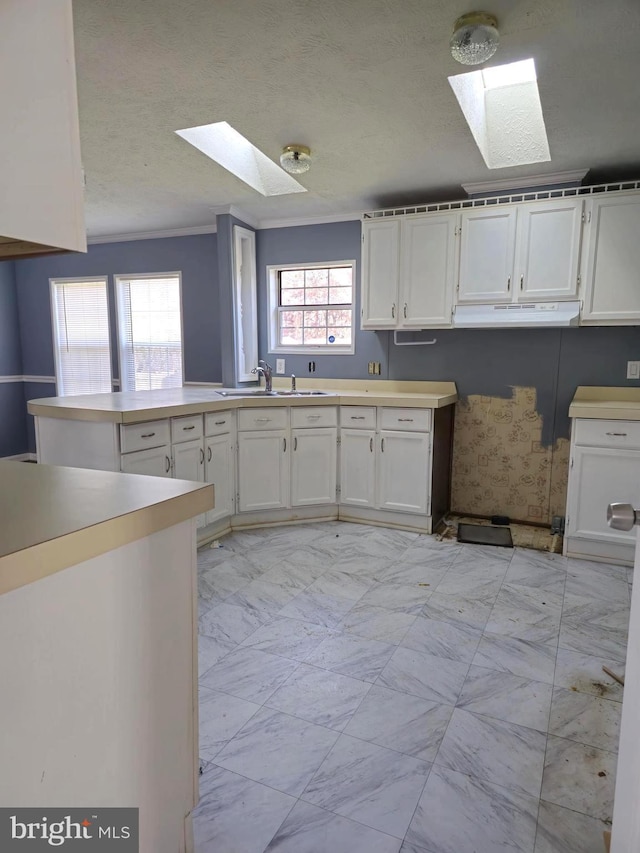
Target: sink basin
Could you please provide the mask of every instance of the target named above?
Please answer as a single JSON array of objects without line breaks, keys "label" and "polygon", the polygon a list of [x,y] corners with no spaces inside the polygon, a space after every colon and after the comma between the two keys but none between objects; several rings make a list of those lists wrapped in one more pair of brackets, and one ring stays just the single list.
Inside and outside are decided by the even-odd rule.
[{"label": "sink basin", "polygon": [[279,390],[271,391],[266,391],[263,389],[248,389],[236,389],[229,391],[217,391],[216,393],[224,397],[271,397],[326,396],[330,393],[316,390],[310,391],[306,390],[300,391]]}]

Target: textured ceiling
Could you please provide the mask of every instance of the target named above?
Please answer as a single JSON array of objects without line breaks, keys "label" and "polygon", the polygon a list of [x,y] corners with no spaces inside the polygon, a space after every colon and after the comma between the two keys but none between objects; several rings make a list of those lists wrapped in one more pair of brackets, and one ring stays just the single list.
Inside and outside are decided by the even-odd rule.
[{"label": "textured ceiling", "polygon": [[[640,176],[640,2],[635,0],[491,0],[479,6],[498,17],[502,43],[491,65],[535,57],[552,162],[491,171],[486,168],[446,78],[466,70],[450,57],[448,43],[455,18],[477,7],[459,0],[145,0],[74,0],[75,30],[82,152],[86,177],[86,214],[89,236],[211,225],[215,208],[233,204],[258,220],[288,219],[349,213],[382,206],[461,196],[460,184],[590,167],[592,177]],[[283,146],[295,142],[309,145],[314,159],[311,170],[300,179],[309,192],[266,199],[177,137],[176,129],[225,120],[276,161]]]}]

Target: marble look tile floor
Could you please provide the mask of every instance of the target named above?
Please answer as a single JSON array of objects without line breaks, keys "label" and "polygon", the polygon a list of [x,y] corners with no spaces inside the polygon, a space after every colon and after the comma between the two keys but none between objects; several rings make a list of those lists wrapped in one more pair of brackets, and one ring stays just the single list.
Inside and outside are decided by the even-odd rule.
[{"label": "marble look tile floor", "polygon": [[602,671],[603,663],[618,672],[624,668],[632,572],[620,567],[568,559],[549,553],[438,542],[434,537],[347,523],[329,522],[234,533],[199,552],[200,803],[194,814],[196,853],[497,853],[603,853],[602,834],[611,818],[623,690]]}]

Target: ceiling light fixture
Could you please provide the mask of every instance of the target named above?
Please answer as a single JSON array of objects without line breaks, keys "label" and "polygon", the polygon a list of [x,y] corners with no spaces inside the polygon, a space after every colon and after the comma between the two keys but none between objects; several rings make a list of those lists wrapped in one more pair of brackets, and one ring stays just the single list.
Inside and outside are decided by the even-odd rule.
[{"label": "ceiling light fixture", "polygon": [[306,172],[310,169],[311,163],[310,149],[306,146],[298,144],[294,144],[285,146],[280,157],[280,166],[287,172],[291,174],[301,174]]},{"label": "ceiling light fixture", "polygon": [[459,62],[465,65],[477,65],[485,62],[495,54],[499,44],[499,36],[496,17],[483,12],[472,12],[462,16],[456,20],[453,34],[450,41],[451,55]]}]

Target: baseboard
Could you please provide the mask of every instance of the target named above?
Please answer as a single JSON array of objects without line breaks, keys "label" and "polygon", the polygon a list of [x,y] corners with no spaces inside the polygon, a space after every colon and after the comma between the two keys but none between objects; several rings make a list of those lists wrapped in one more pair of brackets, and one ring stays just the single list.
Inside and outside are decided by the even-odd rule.
[{"label": "baseboard", "polygon": [[16,455],[0,457],[4,460],[12,461],[16,461],[37,462],[37,454],[28,452],[27,453],[17,454]]}]

